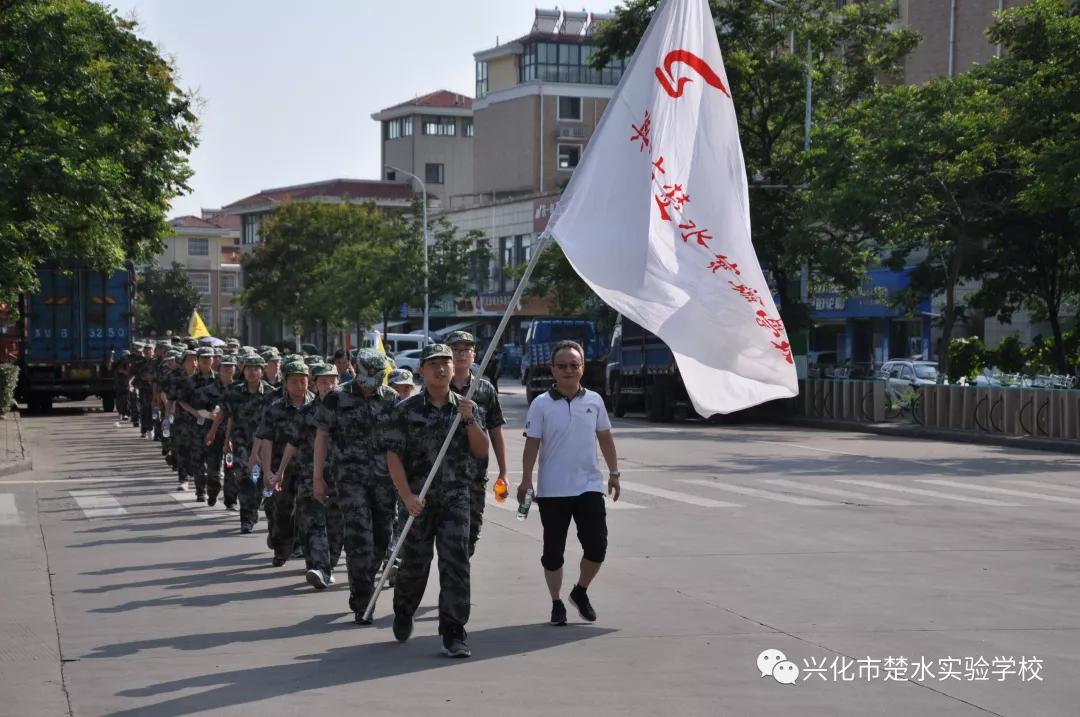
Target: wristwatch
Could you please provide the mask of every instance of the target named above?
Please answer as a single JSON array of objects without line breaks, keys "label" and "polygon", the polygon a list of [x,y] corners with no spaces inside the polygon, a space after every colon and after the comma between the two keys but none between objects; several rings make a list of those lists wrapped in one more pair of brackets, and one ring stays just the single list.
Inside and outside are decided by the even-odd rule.
[{"label": "wristwatch", "polygon": [[618,479],[621,475],[621,471],[615,470],[617,471],[609,471],[609,477]]}]

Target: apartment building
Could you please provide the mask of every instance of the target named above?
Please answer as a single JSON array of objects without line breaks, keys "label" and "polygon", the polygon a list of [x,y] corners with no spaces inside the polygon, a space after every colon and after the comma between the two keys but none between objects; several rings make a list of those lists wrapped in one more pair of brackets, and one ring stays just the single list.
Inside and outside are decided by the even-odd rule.
[{"label": "apartment building", "polygon": [[193,286],[200,294],[199,313],[208,327],[225,335],[235,335],[241,326],[242,308],[235,299],[242,287],[241,270],[234,251],[240,237],[240,224],[237,217],[226,215],[215,209],[203,209],[200,216],[187,215],[170,220],[173,234],[166,238],[164,250],[154,260],[155,265],[168,270],[175,262],[184,268]]}]

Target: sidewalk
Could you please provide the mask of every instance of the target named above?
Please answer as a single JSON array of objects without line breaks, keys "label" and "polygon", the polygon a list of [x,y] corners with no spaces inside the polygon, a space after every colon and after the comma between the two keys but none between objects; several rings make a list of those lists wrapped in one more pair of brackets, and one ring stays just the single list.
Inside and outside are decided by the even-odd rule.
[{"label": "sidewalk", "polygon": [[0,476],[4,476],[32,470],[32,459],[24,441],[20,416],[16,410],[0,416]]},{"label": "sidewalk", "polygon": [[799,427],[864,433],[905,438],[915,438],[983,445],[1075,454],[1080,454],[1080,442],[1048,438],[996,435],[976,432],[931,428],[910,424],[884,423],[869,424],[837,420],[776,415],[769,417],[768,422]]}]

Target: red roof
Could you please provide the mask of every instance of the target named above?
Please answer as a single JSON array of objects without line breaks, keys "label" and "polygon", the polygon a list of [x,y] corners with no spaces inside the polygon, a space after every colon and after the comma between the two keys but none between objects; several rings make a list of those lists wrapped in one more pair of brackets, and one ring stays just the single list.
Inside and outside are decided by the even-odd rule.
[{"label": "red roof", "polygon": [[473,100],[467,96],[445,90],[438,90],[426,95],[403,102],[382,110],[384,112],[404,107],[419,106],[417,107],[471,109]]},{"label": "red roof", "polygon": [[211,219],[202,218],[192,215],[185,215],[168,221],[171,227],[178,228],[240,230],[241,226],[239,217],[233,216],[216,216]]},{"label": "red roof", "polygon": [[410,184],[377,180],[333,179],[318,182],[264,190],[227,205],[223,210],[234,210],[249,206],[284,203],[301,200],[325,197],[356,199],[369,199],[412,200],[413,192]]}]

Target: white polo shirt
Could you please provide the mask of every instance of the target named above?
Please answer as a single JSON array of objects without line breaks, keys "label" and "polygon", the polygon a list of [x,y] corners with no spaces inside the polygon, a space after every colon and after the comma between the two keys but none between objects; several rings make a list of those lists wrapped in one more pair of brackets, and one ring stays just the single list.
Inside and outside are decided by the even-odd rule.
[{"label": "white polo shirt", "polygon": [[535,495],[539,497],[559,497],[576,496],[589,491],[605,492],[604,476],[597,458],[597,432],[611,429],[611,424],[601,397],[595,392],[582,388],[576,396],[568,400],[554,387],[536,398],[528,409],[524,433],[526,437],[540,439],[538,478]]}]

